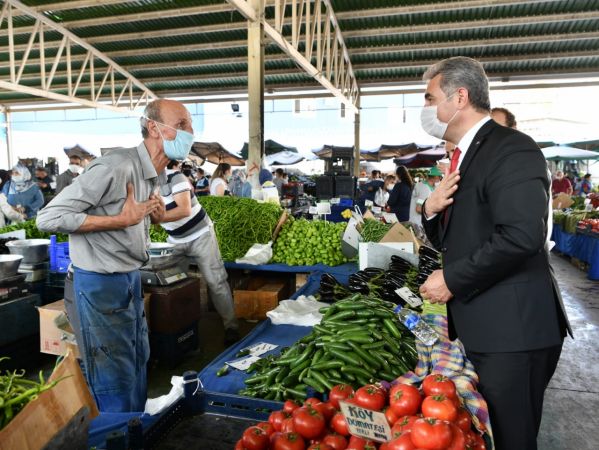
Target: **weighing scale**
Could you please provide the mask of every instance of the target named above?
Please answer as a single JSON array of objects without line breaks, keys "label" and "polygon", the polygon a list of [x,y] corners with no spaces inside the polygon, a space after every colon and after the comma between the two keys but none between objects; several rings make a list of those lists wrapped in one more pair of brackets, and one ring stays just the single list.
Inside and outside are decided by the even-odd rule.
[{"label": "weighing scale", "polygon": [[25,282],[26,275],[22,274],[18,274],[13,276],[5,278],[0,280],[0,303],[22,297],[29,295],[29,290]]},{"label": "weighing scale", "polygon": [[49,268],[49,264],[47,260],[43,262],[30,264],[21,263],[18,270],[18,274],[23,274],[26,276],[25,281],[28,283],[47,280],[46,279],[48,275]]},{"label": "weighing scale", "polygon": [[177,258],[172,255],[174,245],[171,244],[159,243],[151,243],[149,250],[149,260],[140,270],[142,284],[149,286],[168,286],[178,282],[190,278],[183,266],[184,258]]}]

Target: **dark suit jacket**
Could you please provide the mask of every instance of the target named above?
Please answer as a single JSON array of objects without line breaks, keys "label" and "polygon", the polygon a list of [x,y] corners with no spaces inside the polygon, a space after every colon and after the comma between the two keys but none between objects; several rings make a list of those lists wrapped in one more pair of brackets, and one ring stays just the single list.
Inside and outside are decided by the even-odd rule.
[{"label": "dark suit jacket", "polygon": [[410,207],[411,201],[412,189],[405,183],[401,182],[397,182],[390,194],[387,203],[391,212],[395,213],[399,222],[404,222],[409,221]]},{"label": "dark suit jacket", "polygon": [[512,129],[500,126],[490,119],[477,133],[460,166],[461,180],[452,205],[445,211],[448,216],[446,227],[442,214],[423,222],[428,238],[443,254],[443,271],[446,284],[455,297],[447,303],[451,338],[459,337],[467,350],[481,352],[507,352],[533,350],[558,345],[565,334],[567,319],[557,284],[551,272],[548,253],[545,248],[549,187],[546,162],[536,143],[528,136]]}]

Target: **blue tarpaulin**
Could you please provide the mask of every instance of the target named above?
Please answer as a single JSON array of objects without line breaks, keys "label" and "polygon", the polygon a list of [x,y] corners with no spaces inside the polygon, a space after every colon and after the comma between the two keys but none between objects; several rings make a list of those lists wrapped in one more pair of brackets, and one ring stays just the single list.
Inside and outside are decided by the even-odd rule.
[{"label": "blue tarpaulin", "polygon": [[589,264],[589,269],[586,277],[592,280],[599,280],[599,239],[595,237],[582,234],[571,234],[564,231],[560,225],[554,225],[552,235],[552,239],[556,244],[555,249],[560,252],[580,260]]}]

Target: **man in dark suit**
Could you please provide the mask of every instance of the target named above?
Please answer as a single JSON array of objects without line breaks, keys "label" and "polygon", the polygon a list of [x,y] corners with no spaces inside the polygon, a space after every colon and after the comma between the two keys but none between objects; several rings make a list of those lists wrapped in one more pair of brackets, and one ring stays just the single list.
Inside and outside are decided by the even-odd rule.
[{"label": "man in dark suit", "polygon": [[421,288],[421,294],[430,301],[447,304],[450,338],[459,337],[480,378],[479,389],[488,403],[496,448],[500,450],[536,450],[536,437],[540,426],[544,392],[555,370],[568,324],[558,287],[551,271],[547,247],[547,231],[549,184],[546,163],[540,150],[531,138],[515,130],[500,126],[489,118],[490,108],[487,77],[481,64],[469,58],[457,57],[441,61],[428,69],[423,78],[427,83],[422,119],[423,128],[432,136],[457,143],[450,168],[441,184],[424,203],[423,224],[430,240],[443,254],[443,269],[433,272]]}]

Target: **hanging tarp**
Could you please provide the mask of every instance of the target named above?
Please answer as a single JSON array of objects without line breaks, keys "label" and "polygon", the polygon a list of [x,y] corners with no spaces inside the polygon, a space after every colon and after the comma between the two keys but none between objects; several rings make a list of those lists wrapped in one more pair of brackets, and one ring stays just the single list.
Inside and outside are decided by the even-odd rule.
[{"label": "hanging tarp", "polygon": [[297,153],[288,151],[283,151],[277,153],[265,156],[265,161],[267,166],[274,165],[292,165],[300,162],[305,159],[303,156]]},{"label": "hanging tarp", "polygon": [[[270,139],[269,139],[264,142],[265,152],[265,156],[271,155],[285,151],[296,153],[298,153],[297,147],[286,146],[275,141]],[[246,141],[241,149],[240,154],[243,159],[248,159],[248,151],[249,145]]]},{"label": "hanging tarp", "polygon": [[402,165],[409,168],[432,167],[436,162],[444,157],[446,153],[444,147],[437,147],[431,149],[405,155],[394,159],[394,163],[397,165]]},{"label": "hanging tarp", "polygon": [[434,145],[423,145],[417,144],[412,142],[412,143],[397,145],[390,145],[384,144],[380,146],[378,152],[379,160],[389,159],[402,157],[406,155],[416,153],[427,150],[432,149]]},{"label": "hanging tarp", "polygon": [[194,142],[192,147],[191,154],[214,164],[227,163],[233,166],[241,166],[245,165],[245,161],[241,158],[225,149],[219,142]]},{"label": "hanging tarp", "polygon": [[569,146],[562,146],[558,145],[544,148],[542,150],[544,156],[546,160],[554,161],[571,160],[588,160],[599,159],[599,153],[598,153]]},{"label": "hanging tarp", "polygon": [[64,150],[65,154],[70,158],[71,157],[78,157],[82,159],[91,159],[95,158],[95,155],[94,155],[78,144],[74,145],[76,146],[70,147],[65,147]]}]

